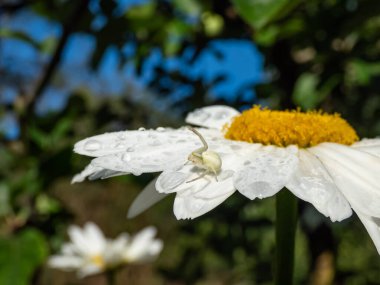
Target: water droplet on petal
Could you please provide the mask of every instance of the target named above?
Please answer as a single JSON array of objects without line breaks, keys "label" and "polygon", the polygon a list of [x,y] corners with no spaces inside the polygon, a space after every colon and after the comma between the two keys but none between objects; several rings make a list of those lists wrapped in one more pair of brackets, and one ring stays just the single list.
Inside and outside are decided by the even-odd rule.
[{"label": "water droplet on petal", "polygon": [[99,141],[91,139],[92,140],[88,140],[84,145],[84,149],[87,151],[95,151],[100,149],[101,147],[101,143]]},{"label": "water droplet on petal", "polygon": [[161,142],[158,140],[153,140],[155,141],[150,141],[147,143],[151,146],[157,146],[161,145]]},{"label": "water droplet on petal", "polygon": [[234,144],[230,145],[230,148],[233,150],[239,150],[243,147],[242,146]]},{"label": "water droplet on petal", "polygon": [[159,132],[164,132],[165,130],[165,128],[163,127],[159,127],[155,130]]},{"label": "water droplet on petal", "polygon": [[131,159],[131,155],[129,153],[125,153],[123,154],[121,159],[126,162],[129,162]]},{"label": "water droplet on petal", "polygon": [[147,130],[143,127],[141,127],[137,130],[140,131],[144,131]]},{"label": "water droplet on petal", "polygon": [[135,148],[133,147],[129,147],[125,150],[128,152],[132,152],[135,151]]},{"label": "water droplet on petal", "polygon": [[224,111],[219,111],[221,112],[217,112],[214,116],[214,119],[218,120],[225,119],[228,115],[228,113]]},{"label": "water droplet on petal", "polygon": [[207,120],[210,116],[209,114],[200,109],[198,109],[194,111],[192,115],[198,119],[199,120],[204,121],[202,120]]}]

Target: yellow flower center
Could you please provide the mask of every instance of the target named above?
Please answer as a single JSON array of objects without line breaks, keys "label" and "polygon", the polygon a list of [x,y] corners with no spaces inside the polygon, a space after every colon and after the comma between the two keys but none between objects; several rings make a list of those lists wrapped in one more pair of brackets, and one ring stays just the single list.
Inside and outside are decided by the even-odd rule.
[{"label": "yellow flower center", "polygon": [[323,142],[332,142],[341,144],[350,145],[359,139],[354,129],[338,114],[327,114],[320,111],[311,111],[304,113],[299,110],[285,111],[274,111],[266,109],[261,109],[260,106],[254,106],[253,108],[245,111],[240,115],[234,118],[231,124],[226,127],[225,138],[253,143],[260,143],[266,145],[274,145],[282,147],[290,145],[297,145],[303,148],[314,146]]},{"label": "yellow flower center", "polygon": [[105,266],[105,262],[102,256],[100,255],[95,255],[90,257],[90,262],[94,264],[100,268],[104,268]]}]

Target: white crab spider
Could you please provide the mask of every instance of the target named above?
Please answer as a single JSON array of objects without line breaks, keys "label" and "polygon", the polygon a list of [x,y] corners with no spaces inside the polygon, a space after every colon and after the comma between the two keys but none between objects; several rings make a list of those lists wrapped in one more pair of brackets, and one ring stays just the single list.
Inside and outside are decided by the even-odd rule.
[{"label": "white crab spider", "polygon": [[200,133],[195,129],[189,126],[188,128],[199,137],[203,145],[203,147],[197,149],[192,152],[188,157],[188,161],[192,162],[196,166],[206,170],[200,176],[186,182],[188,183],[202,178],[211,171],[215,175],[216,181],[218,181],[217,176],[218,172],[221,170],[222,162],[219,154],[213,151],[208,150],[208,144]]}]

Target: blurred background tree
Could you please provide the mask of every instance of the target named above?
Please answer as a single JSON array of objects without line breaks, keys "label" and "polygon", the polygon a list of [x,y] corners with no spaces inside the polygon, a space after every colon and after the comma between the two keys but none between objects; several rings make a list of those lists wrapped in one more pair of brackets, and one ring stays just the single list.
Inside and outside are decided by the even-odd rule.
[{"label": "blurred background tree", "polygon": [[[193,221],[176,221],[172,212],[172,198],[132,220],[125,220],[126,211],[134,197],[154,176],[122,177],[70,186],[70,178],[89,162],[71,153],[73,144],[80,139],[103,132],[143,127],[174,126],[183,125],[183,114],[197,107],[213,104],[229,104],[241,110],[257,103],[275,109],[300,107],[304,109],[320,108],[329,112],[340,112],[357,130],[362,138],[380,135],[380,6],[377,0],[266,0],[200,1],[188,0],[0,0],[0,284],[105,284],[102,275],[79,280],[75,276],[47,268],[45,264],[48,255],[57,251],[66,238],[66,227],[72,223],[82,224],[88,220],[96,221],[109,236],[115,236],[122,231],[133,232],[149,224],[157,226],[166,246],[159,260],[153,265],[126,269],[117,277],[120,284],[225,284],[271,284],[274,249],[274,199],[251,202],[237,194],[213,211]],[[301,216],[296,248],[296,280],[298,284],[380,284],[380,262],[376,250],[356,216],[335,225],[304,202],[299,209]]]}]

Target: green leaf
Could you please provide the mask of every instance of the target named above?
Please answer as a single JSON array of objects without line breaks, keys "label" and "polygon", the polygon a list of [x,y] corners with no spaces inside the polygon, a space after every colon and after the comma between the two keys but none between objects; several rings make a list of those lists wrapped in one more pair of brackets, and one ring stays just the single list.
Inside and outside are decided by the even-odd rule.
[{"label": "green leaf", "polygon": [[135,5],[131,7],[127,10],[126,15],[129,19],[143,19],[145,20],[150,18],[153,17],[154,14],[156,10],[156,3],[152,2],[148,2],[148,3],[141,5]]},{"label": "green leaf", "polygon": [[173,0],[173,6],[177,8],[180,11],[186,14],[191,17],[198,17],[200,14],[202,10],[202,8],[198,1],[188,0]]},{"label": "green leaf", "polygon": [[376,76],[380,74],[380,63],[376,62],[366,62],[362,60],[356,59],[351,61],[348,65],[348,81],[352,81],[359,85],[360,85],[364,86],[369,84],[372,78],[372,77]]},{"label": "green leaf", "polygon": [[0,284],[5,285],[26,285],[31,284],[30,280],[34,272],[44,261],[47,255],[47,246],[43,237],[38,231],[30,229],[22,232],[16,236],[5,238],[0,238]]},{"label": "green leaf", "polygon": [[261,29],[271,22],[280,18],[288,14],[300,1],[298,0],[233,0],[233,4],[234,4],[237,11],[245,21],[257,30]]},{"label": "green leaf", "polygon": [[5,216],[11,212],[10,197],[10,191],[9,187],[5,184],[1,183],[3,184],[0,184],[0,217]]},{"label": "green leaf", "polygon": [[45,194],[41,194],[37,196],[36,201],[36,209],[38,212],[38,213],[47,215],[52,213],[56,213],[60,210],[60,206],[59,202],[55,199]]},{"label": "green leaf", "polygon": [[327,97],[331,92],[336,85],[341,81],[341,76],[337,75],[332,76],[327,80],[318,89],[319,79],[317,75],[310,73],[305,73],[300,76],[296,82],[293,94],[293,99],[294,103],[304,109],[313,109]]},{"label": "green leaf", "polygon": [[293,100],[295,104],[303,108],[303,109],[307,109],[314,108],[318,101],[318,94],[316,90],[319,80],[318,76],[314,74],[310,73],[305,73],[300,76],[296,82],[294,89],[293,96]]}]

